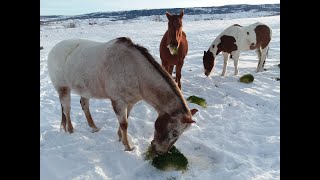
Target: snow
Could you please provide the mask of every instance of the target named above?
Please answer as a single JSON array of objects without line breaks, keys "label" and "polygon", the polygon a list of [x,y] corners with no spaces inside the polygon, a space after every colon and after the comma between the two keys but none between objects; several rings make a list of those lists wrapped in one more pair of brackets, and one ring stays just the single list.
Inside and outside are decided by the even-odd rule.
[{"label": "snow", "polygon": [[[189,160],[189,170],[185,172],[175,171],[159,171],[142,158],[153,137],[154,125],[157,113],[151,106],[142,101],[136,104],[130,114],[128,131],[129,141],[135,148],[132,152],[123,151],[124,146],[118,142],[117,131],[119,126],[111,105],[110,100],[90,100],[90,109],[97,126],[101,128],[99,132],[91,133],[79,102],[80,98],[77,94],[71,94],[71,117],[75,130],[74,134],[68,134],[60,131],[61,112],[58,96],[50,81],[47,71],[47,54],[54,45],[62,40],[72,38],[82,38],[100,41],[107,41],[122,36],[129,36],[134,42],[146,47],[159,63],[159,44],[167,26],[167,22],[156,22],[149,19],[142,19],[134,21],[113,22],[101,19],[94,25],[79,21],[76,28],[64,28],[58,25],[47,25],[41,27],[40,36],[40,45],[44,47],[40,52],[40,177],[44,180],[69,179],[79,180],[86,179],[214,179],[261,180],[280,179],[280,82],[274,79],[280,76],[280,70],[277,66],[280,62],[280,16],[256,17],[245,17],[240,14],[239,18],[235,15],[227,19],[203,20],[196,21],[192,17],[184,16],[184,29],[189,43],[189,51],[182,69],[182,91],[185,98],[194,95],[205,98],[208,106],[204,108],[195,104],[188,103],[190,108],[196,108],[200,111],[192,117],[196,122],[190,129],[182,134],[175,145]],[[273,34],[264,72],[254,73],[258,62],[254,51],[242,52],[240,56],[239,67],[239,75],[233,75],[234,71],[233,61],[229,60],[226,77],[221,77],[223,58],[221,54],[216,58],[216,65],[211,77],[207,78],[203,72],[202,56],[217,35],[232,24],[247,25],[259,21],[267,24],[272,28]],[[241,83],[237,81],[243,74],[251,73],[255,78],[253,83],[249,84]]]}]

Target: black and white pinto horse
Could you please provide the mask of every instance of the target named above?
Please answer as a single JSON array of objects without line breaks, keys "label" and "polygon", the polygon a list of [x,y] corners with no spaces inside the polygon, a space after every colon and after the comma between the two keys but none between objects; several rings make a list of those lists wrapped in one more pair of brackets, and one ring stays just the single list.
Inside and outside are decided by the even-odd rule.
[{"label": "black and white pinto horse", "polygon": [[230,26],[217,36],[207,51],[208,52],[204,51],[203,62],[205,75],[209,76],[214,66],[216,56],[221,52],[223,53],[224,61],[223,70],[221,76],[225,76],[226,72],[226,68],[228,63],[229,57],[229,53],[234,62],[235,70],[234,74],[237,75],[238,73],[238,64],[240,52],[243,51],[255,50],[258,56],[258,63],[256,71],[260,73],[263,69],[268,51],[269,47],[269,44],[271,40],[272,32],[271,28],[265,24],[258,22],[257,23],[251,24],[247,26],[241,26],[237,24]]}]

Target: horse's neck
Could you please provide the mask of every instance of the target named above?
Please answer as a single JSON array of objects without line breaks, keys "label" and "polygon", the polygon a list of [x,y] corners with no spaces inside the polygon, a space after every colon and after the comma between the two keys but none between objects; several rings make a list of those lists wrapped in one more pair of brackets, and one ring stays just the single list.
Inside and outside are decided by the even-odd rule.
[{"label": "horse's neck", "polygon": [[[153,74],[150,74],[144,73],[144,77],[141,79],[143,79],[140,83],[140,87],[143,99],[149,104],[154,107],[159,114],[165,113],[169,113],[177,110],[182,109],[185,107],[184,100],[181,99],[174,91],[166,81],[158,72],[153,72]],[[146,71],[143,72],[147,72],[147,69]]]},{"label": "horse's neck", "polygon": [[[212,44],[210,45],[209,50],[211,52],[212,52],[214,57],[215,57],[219,54],[217,54],[218,49],[217,45],[218,47],[219,42],[215,40],[214,40]],[[214,49],[213,47],[214,45]]]}]

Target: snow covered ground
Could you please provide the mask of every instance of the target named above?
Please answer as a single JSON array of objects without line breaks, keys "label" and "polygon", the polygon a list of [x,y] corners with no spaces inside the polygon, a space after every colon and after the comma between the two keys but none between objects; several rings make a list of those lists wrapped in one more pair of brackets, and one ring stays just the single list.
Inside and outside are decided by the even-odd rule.
[{"label": "snow covered ground", "polygon": [[[47,70],[47,55],[51,48],[59,41],[70,38],[84,38],[99,41],[107,41],[122,36],[130,37],[134,42],[146,47],[159,63],[159,44],[167,26],[167,22],[157,22],[146,19],[137,21],[100,23],[93,25],[83,24],[74,28],[64,28],[52,26],[42,26],[40,33],[40,45],[44,47],[40,52],[40,169],[41,180],[119,179],[183,179],[246,180],[250,179],[261,180],[280,179],[280,82],[274,79],[280,77],[280,70],[277,66],[280,62],[280,16],[274,16],[253,18],[249,17],[233,18],[222,20],[207,20],[191,21],[186,14],[183,29],[186,33],[189,43],[189,51],[182,70],[182,89],[184,98],[194,95],[205,98],[208,105],[207,109],[194,104],[188,103],[190,108],[196,108],[200,111],[193,117],[196,123],[178,139],[175,145],[189,159],[189,170],[185,172],[175,171],[161,172],[142,159],[143,155],[153,138],[154,124],[157,114],[151,106],[142,101],[136,104],[130,114],[128,132],[130,143],[136,147],[132,152],[123,151],[123,145],[117,141],[118,122],[111,106],[110,100],[91,100],[90,108],[94,120],[101,129],[98,133],[91,133],[80,105],[78,95],[72,94],[71,107],[71,117],[75,131],[72,135],[59,131],[61,118],[60,105],[57,94],[50,81]],[[269,54],[265,65],[266,71],[256,74],[257,58],[254,51],[241,53],[239,65],[239,75],[233,76],[234,71],[233,60],[229,61],[227,76],[221,77],[223,58],[221,54],[217,58],[214,72],[209,79],[204,75],[202,61],[203,51],[207,49],[216,36],[231,24],[247,25],[258,21],[269,24],[273,31]],[[244,84],[237,81],[242,74],[251,73],[256,78],[252,84]]]}]

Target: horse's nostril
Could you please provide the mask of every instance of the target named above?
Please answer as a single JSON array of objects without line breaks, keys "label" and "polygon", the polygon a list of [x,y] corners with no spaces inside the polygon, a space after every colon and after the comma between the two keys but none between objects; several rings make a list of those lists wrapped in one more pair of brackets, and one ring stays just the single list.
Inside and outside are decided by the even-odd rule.
[{"label": "horse's nostril", "polygon": [[156,153],[160,155],[163,155],[165,153],[161,151],[157,151]]},{"label": "horse's nostril", "polygon": [[208,71],[205,70],[205,75],[208,76],[209,75]]}]

